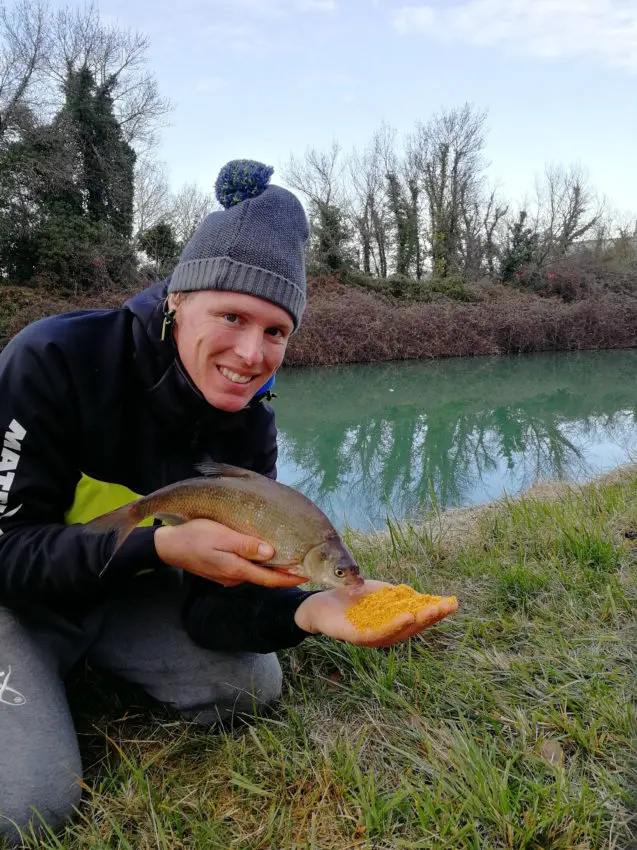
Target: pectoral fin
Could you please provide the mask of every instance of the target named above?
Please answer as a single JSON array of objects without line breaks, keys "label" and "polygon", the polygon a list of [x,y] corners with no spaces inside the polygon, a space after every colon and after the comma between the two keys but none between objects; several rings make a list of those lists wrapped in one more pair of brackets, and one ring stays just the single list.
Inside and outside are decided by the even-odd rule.
[{"label": "pectoral fin", "polygon": [[302,572],[301,565],[295,564],[289,567],[271,564],[267,564],[270,568],[276,571],[286,575],[294,575],[304,579],[305,581],[309,581],[309,578]]},{"label": "pectoral fin", "polygon": [[187,520],[183,516],[175,514],[167,513],[159,513],[154,516],[165,524],[173,526],[185,523]]},{"label": "pectoral fin", "polygon": [[278,571],[299,576],[303,576],[305,575],[302,568],[302,564],[295,563],[291,564],[284,564],[267,562],[266,565]]}]

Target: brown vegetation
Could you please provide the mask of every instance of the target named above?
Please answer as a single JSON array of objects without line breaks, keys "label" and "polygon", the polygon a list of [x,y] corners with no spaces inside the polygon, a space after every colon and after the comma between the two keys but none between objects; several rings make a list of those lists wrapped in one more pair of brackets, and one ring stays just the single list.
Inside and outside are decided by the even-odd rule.
[{"label": "brown vegetation", "polygon": [[308,308],[301,330],[291,341],[286,359],[288,365],[314,365],[439,357],[502,354],[540,351],[632,347],[637,345],[637,298],[609,292],[594,295],[568,304],[558,297],[544,297],[492,283],[476,285],[468,289],[474,300],[460,303],[444,297],[425,303],[409,303],[375,295],[331,281],[314,280],[310,283]]},{"label": "brown vegetation", "polygon": [[[575,299],[568,289],[568,300],[544,290],[534,292],[488,282],[464,285],[461,302],[433,289],[428,300],[413,301],[343,283],[333,277],[308,279],[308,308],[300,330],[291,340],[286,359],[287,365],[302,366],[441,357],[502,354],[555,350],[624,348],[637,346],[637,299],[630,288],[619,291],[608,288],[578,286]],[[100,293],[68,295],[62,292],[1,285],[0,290],[0,347],[29,322],[55,313],[86,309],[100,309],[118,306],[134,293],[135,289],[118,289]]]},{"label": "brown vegetation", "polygon": [[36,288],[17,286],[0,285],[0,350],[19,331],[28,324],[42,318],[55,314],[79,310],[112,308],[120,306],[124,301],[136,292],[138,288],[122,289],[114,289],[101,292],[69,294],[59,289]]}]

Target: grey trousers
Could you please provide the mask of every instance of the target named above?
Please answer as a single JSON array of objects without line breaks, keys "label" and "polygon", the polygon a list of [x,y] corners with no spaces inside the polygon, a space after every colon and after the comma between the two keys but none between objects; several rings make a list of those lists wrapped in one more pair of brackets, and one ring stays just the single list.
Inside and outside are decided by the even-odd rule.
[{"label": "grey trousers", "polygon": [[10,847],[22,845],[18,832],[45,822],[56,831],[72,818],[80,801],[82,768],[76,733],[66,696],[64,680],[71,667],[83,657],[93,667],[141,686],[150,696],[179,713],[185,719],[207,724],[243,713],[253,714],[254,708],[276,700],[281,693],[281,670],[275,654],[213,652],[195,645],[183,629],[180,616],[180,578],[176,570],[137,578],[117,600],[94,612],[82,628],[64,630],[24,623],[14,612],[0,606],[0,848],[4,838]]}]

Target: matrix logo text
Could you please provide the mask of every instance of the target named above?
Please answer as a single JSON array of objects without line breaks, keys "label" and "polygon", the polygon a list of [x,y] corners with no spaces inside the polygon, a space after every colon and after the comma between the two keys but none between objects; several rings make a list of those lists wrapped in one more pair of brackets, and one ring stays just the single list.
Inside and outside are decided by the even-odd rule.
[{"label": "matrix logo text", "polygon": [[26,434],[26,430],[17,420],[13,419],[5,433],[0,456],[0,519],[3,515],[8,516],[16,512],[19,508],[7,512],[8,497],[20,459],[20,454],[23,440]]}]

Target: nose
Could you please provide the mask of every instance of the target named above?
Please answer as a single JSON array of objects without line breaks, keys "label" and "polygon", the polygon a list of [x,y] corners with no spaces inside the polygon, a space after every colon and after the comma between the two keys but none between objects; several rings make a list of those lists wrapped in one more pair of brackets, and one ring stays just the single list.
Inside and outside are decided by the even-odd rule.
[{"label": "nose", "polygon": [[262,361],[264,356],[263,347],[263,333],[261,329],[257,328],[246,328],[242,333],[235,348],[236,353],[247,366],[252,366],[256,365]]}]

